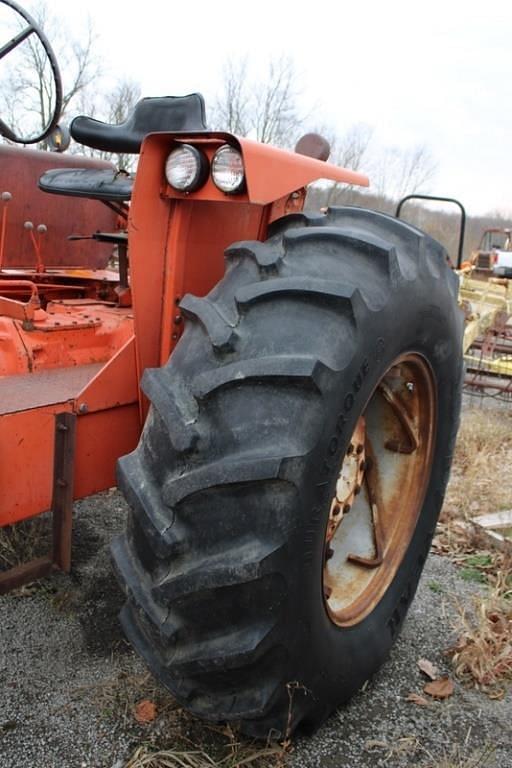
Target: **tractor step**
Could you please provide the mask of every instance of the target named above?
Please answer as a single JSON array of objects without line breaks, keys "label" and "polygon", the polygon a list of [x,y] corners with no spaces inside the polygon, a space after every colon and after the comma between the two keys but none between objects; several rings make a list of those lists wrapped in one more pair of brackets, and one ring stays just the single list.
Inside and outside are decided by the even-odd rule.
[{"label": "tractor step", "polygon": [[94,363],[85,365],[51,369],[33,373],[21,374],[0,377],[0,416],[59,403],[63,403],[72,399],[91,381],[99,370],[103,367],[104,363]]}]

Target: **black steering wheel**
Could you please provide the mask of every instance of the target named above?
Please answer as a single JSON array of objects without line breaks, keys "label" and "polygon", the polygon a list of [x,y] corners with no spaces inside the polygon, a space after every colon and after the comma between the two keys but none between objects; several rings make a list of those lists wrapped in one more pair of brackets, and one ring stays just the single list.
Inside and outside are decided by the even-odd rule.
[{"label": "black steering wheel", "polygon": [[11,141],[22,144],[33,144],[44,140],[53,130],[57,124],[62,107],[63,93],[61,76],[54,52],[44,32],[32,17],[13,0],[0,0],[0,4],[4,4],[11,8],[27,22],[26,26],[8,42],[0,48],[0,60],[11,52],[31,35],[35,34],[39,39],[49,60],[55,84],[55,102],[52,114],[48,123],[38,135],[27,137],[20,137],[0,119],[0,134]]}]

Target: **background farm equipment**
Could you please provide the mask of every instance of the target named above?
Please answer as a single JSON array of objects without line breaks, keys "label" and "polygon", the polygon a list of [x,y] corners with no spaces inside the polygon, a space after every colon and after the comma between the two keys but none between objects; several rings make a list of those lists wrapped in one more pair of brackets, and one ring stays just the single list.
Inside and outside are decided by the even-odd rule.
[{"label": "background farm equipment", "polygon": [[475,271],[477,275],[512,278],[512,249],[511,230],[503,228],[489,228],[484,231],[478,248],[475,252],[471,254],[471,264],[475,266]]},{"label": "background farm equipment", "polygon": [[452,261],[461,278],[459,294],[459,302],[465,314],[465,329],[463,343],[464,359],[466,364],[465,391],[469,394],[492,397],[509,401],[512,395],[512,289],[507,277],[512,258],[510,229],[489,228],[484,231],[478,250],[472,253],[468,261],[463,260],[466,214],[463,204],[452,198],[416,194],[405,197],[397,206],[396,214],[399,218],[403,207],[409,200],[422,200],[454,204],[459,208],[461,214],[457,256]]},{"label": "background farm equipment", "polygon": [[468,322],[466,333],[465,356],[467,369],[466,378],[466,387],[469,392],[508,401],[512,400],[512,297],[510,279],[512,275],[512,246],[510,229],[487,228],[484,232],[478,249],[471,255],[469,268],[465,268],[461,288],[461,298]]}]

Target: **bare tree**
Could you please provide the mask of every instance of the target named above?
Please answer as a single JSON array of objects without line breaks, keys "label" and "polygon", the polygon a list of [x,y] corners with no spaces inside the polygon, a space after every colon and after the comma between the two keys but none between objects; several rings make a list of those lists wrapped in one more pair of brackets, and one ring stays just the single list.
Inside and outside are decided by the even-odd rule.
[{"label": "bare tree", "polygon": [[356,123],[349,128],[345,134],[327,136],[331,144],[331,161],[340,166],[351,170],[358,171],[362,169],[373,134],[373,130],[369,125],[362,123]]},{"label": "bare tree", "polygon": [[298,92],[295,85],[295,76],[291,60],[283,58],[269,62],[268,76],[265,82],[259,85],[255,107],[255,117],[256,139],[264,143],[270,143],[282,146],[292,146],[297,139],[302,120],[298,113],[297,102]]},{"label": "bare tree", "polygon": [[[328,140],[331,148],[329,162],[354,171],[365,171],[364,167],[373,132],[371,127],[363,123],[355,123],[343,134],[338,134],[331,128],[322,127],[314,129]],[[351,202],[353,186],[346,184],[339,184],[335,182],[323,182],[322,203],[325,207],[334,203],[335,199],[338,204]]]},{"label": "bare tree", "polygon": [[232,60],[228,60],[224,65],[222,91],[214,102],[213,107],[213,119],[216,128],[245,137],[251,129],[251,96],[247,84],[247,59],[245,58],[236,63]]},{"label": "bare tree", "polygon": [[294,146],[304,119],[299,115],[297,80],[292,62],[288,57],[270,60],[264,78],[255,80],[249,77],[247,59],[228,61],[224,68],[222,88],[214,103],[212,114],[212,126],[218,130],[226,130],[242,136],[251,136],[262,142],[288,147]]},{"label": "bare tree", "polygon": [[[141,92],[139,84],[129,79],[120,80],[109,92],[102,95],[96,94],[93,99],[89,91],[85,93],[79,104],[79,111],[83,114],[116,125],[125,121],[141,97]],[[108,160],[114,163],[119,169],[130,172],[136,169],[137,155],[125,153],[110,153],[92,149],[73,142],[70,147],[70,152]]]},{"label": "bare tree", "polygon": [[385,147],[378,152],[371,163],[370,170],[372,178],[372,187],[381,195],[385,195],[394,199],[399,199],[406,195],[426,190],[428,184],[433,178],[437,169],[437,165],[426,145],[419,145],[408,149],[400,149],[396,147]]}]

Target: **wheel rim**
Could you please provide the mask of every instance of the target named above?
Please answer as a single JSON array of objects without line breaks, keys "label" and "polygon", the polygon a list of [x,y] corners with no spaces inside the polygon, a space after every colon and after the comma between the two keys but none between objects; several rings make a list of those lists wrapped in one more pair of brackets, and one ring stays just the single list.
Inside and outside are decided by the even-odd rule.
[{"label": "wheel rim", "polygon": [[330,619],[338,626],[349,626],[360,622],[378,603],[393,579],[411,541],[423,503],[431,469],[436,430],[437,407],[433,374],[428,362],[419,354],[409,353],[396,359],[380,380],[357,423],[347,452],[342,461],[326,527],[323,575],[324,602]]}]

